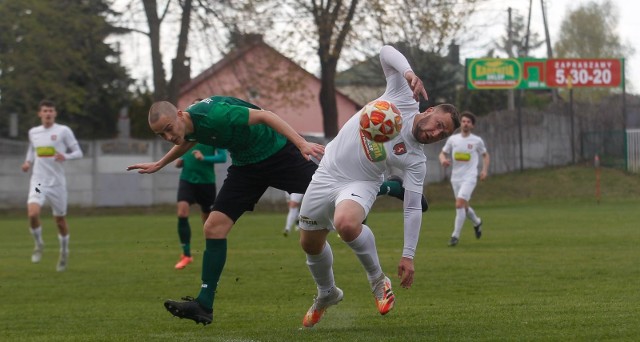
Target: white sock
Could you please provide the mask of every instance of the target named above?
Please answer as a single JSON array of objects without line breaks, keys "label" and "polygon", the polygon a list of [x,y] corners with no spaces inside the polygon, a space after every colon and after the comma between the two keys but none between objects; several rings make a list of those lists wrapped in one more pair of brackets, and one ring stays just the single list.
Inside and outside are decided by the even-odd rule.
[{"label": "white sock", "polygon": [[459,238],[460,236],[463,225],[466,218],[465,212],[465,208],[456,208],[456,215],[454,223],[454,231],[452,235],[452,237],[454,237]]},{"label": "white sock", "polygon": [[355,239],[347,243],[355,253],[358,258],[365,269],[369,282],[372,283],[376,280],[383,274],[377,252],[374,235],[368,226],[363,224],[361,234]]},{"label": "white sock", "polygon": [[31,233],[34,239],[36,246],[41,246],[43,245],[42,232],[42,228],[40,225],[39,227],[30,229],[30,233]]},{"label": "white sock", "polygon": [[60,248],[61,252],[68,252],[69,237],[69,233],[65,236],[58,234],[58,239],[60,244]]},{"label": "white sock", "polygon": [[480,222],[480,220],[475,213],[475,212],[472,207],[468,207],[467,212],[467,218],[473,222],[474,226],[477,226]]},{"label": "white sock", "polygon": [[307,264],[313,278],[317,285],[318,293],[318,298],[327,296],[333,287],[335,287],[335,282],[332,268],[333,260],[333,254],[330,245],[327,241],[321,253],[317,255],[313,255],[307,254]]},{"label": "white sock", "polygon": [[299,214],[299,208],[297,207],[292,207],[294,208],[289,208],[289,211],[286,220],[285,230],[289,231],[292,226],[294,225]]}]

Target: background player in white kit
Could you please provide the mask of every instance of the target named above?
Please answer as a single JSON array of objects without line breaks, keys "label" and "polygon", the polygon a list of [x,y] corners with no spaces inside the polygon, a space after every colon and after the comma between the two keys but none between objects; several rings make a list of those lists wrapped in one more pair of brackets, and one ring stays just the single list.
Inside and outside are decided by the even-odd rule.
[{"label": "background player in white kit", "polygon": [[21,168],[24,172],[28,172],[33,166],[27,203],[30,228],[35,243],[35,247],[32,257],[32,262],[37,263],[41,260],[44,245],[42,237],[42,228],[40,218],[41,208],[47,200],[52,208],[52,212],[58,229],[58,236],[60,247],[60,254],[57,266],[57,271],[64,271],[67,267],[69,248],[69,232],[66,220],[67,204],[67,193],[65,173],[63,164],[66,160],[82,158],[83,154],[77,141],[72,131],[69,127],[55,123],[57,113],[53,102],[44,99],[39,105],[38,115],[41,120],[42,125],[29,129],[29,146],[24,163]]},{"label": "background player in white kit", "polygon": [[387,83],[386,92],[379,98],[394,103],[402,114],[403,124],[400,135],[382,145],[366,140],[360,132],[358,114],[351,118],[341,129],[335,139],[327,145],[324,155],[305,194],[300,213],[300,243],[307,256],[307,263],[319,293],[303,319],[303,326],[310,327],[319,322],[326,309],[342,300],[344,292],[336,286],[332,269],[333,255],[326,237],[333,228],[352,249],[365,269],[380,313],[384,315],[392,309],[395,300],[390,281],[383,272],[378,258],[374,235],[369,227],[362,224],[376,197],[387,167],[394,167],[403,171],[404,199],[404,247],[398,267],[398,275],[401,279],[401,286],[408,288],[412,285],[414,273],[413,260],[421,226],[422,213],[421,200],[426,169],[426,160],[422,145],[448,138],[459,125],[458,112],[454,106],[446,104],[435,106],[419,114],[419,96],[428,97],[421,80],[413,72],[406,58],[392,46],[384,46],[379,55]]},{"label": "background player in white kit", "polygon": [[304,194],[296,193],[291,193],[285,192],[288,208],[288,213],[286,219],[283,235],[286,237],[290,234],[291,228],[295,226],[295,230],[298,230],[297,222],[301,203],[304,196]]},{"label": "background player in white kit", "polygon": [[476,186],[478,175],[478,168],[479,156],[482,156],[482,169],[480,173],[480,180],[484,180],[487,176],[490,159],[483,140],[478,136],[471,133],[474,127],[476,119],[475,115],[471,112],[465,111],[460,115],[461,127],[461,132],[452,136],[448,139],[439,156],[441,165],[445,167],[452,165],[451,178],[451,182],[455,198],[456,215],[454,222],[454,229],[448,245],[454,247],[458,244],[463,225],[466,217],[473,222],[476,239],[479,239],[482,235],[482,220],[476,215],[474,210],[469,204],[472,194]]}]

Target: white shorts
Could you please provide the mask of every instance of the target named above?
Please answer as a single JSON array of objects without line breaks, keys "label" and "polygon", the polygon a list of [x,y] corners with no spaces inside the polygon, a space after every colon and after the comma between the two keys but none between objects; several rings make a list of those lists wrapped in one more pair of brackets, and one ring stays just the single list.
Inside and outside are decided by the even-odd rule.
[{"label": "white shorts", "polygon": [[288,192],[285,192],[286,196],[286,200],[289,201],[297,203],[301,203],[303,198],[304,194],[298,193],[293,193],[289,194]]},{"label": "white shorts", "polygon": [[476,180],[472,181],[460,181],[452,182],[453,193],[455,198],[461,198],[468,202],[470,201],[473,192],[476,186]]},{"label": "white shorts", "polygon": [[40,186],[37,184],[31,184],[28,197],[27,204],[33,203],[37,204],[41,207],[48,201],[52,209],[53,216],[66,216],[67,210],[67,200],[68,194],[65,185],[47,186]]},{"label": "white shorts", "polygon": [[381,181],[361,181],[339,182],[335,180],[326,174],[321,176],[316,173],[305,194],[300,211],[299,224],[300,229],[307,230],[335,230],[333,223],[335,208],[341,201],[349,199],[358,203],[364,210],[366,216],[369,212],[375,200],[380,187]]}]

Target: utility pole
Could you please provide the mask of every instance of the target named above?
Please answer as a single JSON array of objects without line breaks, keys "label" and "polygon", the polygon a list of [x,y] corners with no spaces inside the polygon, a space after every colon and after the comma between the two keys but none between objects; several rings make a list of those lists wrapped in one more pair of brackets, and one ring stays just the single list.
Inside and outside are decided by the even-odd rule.
[{"label": "utility pole", "polygon": [[[509,58],[514,58],[513,47],[513,36],[512,31],[513,33],[512,22],[512,9],[510,6],[508,9],[508,29],[507,42],[506,46],[507,52]],[[515,110],[514,90],[510,88],[507,93],[508,97],[508,110]]]},{"label": "utility pole", "polygon": [[[544,26],[545,34],[545,38],[547,49],[547,58],[551,59],[553,56],[552,48],[550,38],[546,14],[546,9],[545,2],[544,0],[540,0],[541,4],[542,14]],[[558,94],[556,89],[552,89],[552,99],[555,104],[557,102]]]},{"label": "utility pole", "polygon": [[524,57],[528,57],[529,51],[529,46],[530,28],[532,9],[532,1],[534,0],[529,0],[529,7],[527,24],[525,40],[524,53]]}]

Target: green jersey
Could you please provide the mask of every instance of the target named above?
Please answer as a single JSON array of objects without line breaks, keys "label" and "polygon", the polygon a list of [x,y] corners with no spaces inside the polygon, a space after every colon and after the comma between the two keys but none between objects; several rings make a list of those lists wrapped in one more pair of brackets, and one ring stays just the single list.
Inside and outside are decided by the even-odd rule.
[{"label": "green jersey", "polygon": [[[226,162],[226,151],[222,149],[217,149],[212,146],[201,144],[197,144],[181,157],[183,164],[180,176],[181,179],[194,184],[214,184],[216,180],[213,164]],[[198,160],[193,154],[195,150],[199,150],[203,154],[204,158],[203,160]]]},{"label": "green jersey", "polygon": [[233,165],[239,166],[256,163],[266,159],[284,147],[287,139],[267,125],[261,124],[248,126],[249,108],[259,110],[260,108],[252,104],[236,98],[221,96],[212,96],[188,107],[186,111],[190,115],[194,128],[194,132],[184,137],[188,141],[195,141],[218,148],[228,149]]}]

